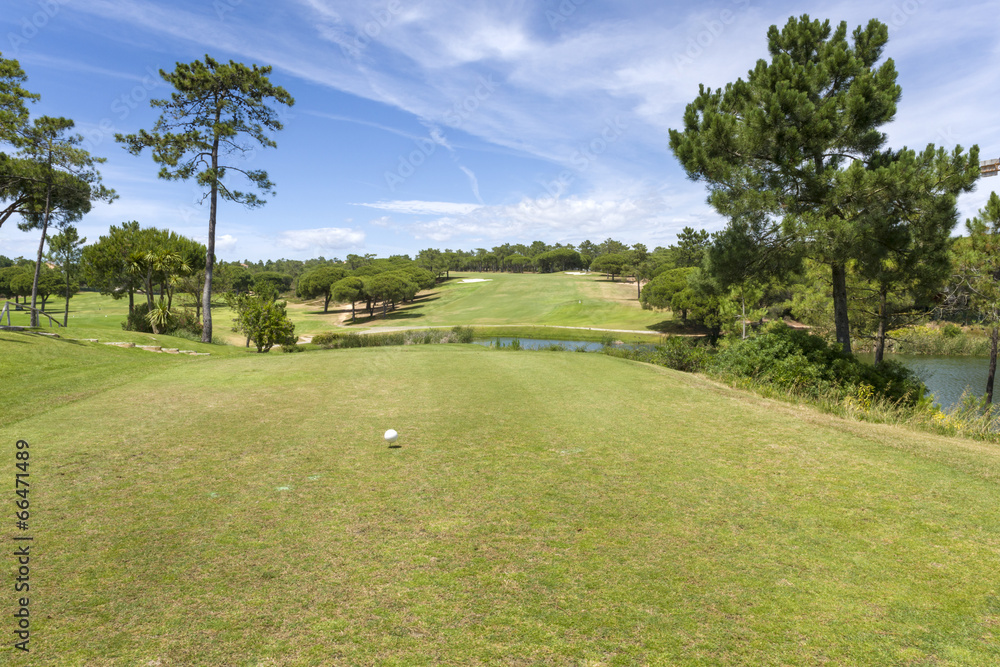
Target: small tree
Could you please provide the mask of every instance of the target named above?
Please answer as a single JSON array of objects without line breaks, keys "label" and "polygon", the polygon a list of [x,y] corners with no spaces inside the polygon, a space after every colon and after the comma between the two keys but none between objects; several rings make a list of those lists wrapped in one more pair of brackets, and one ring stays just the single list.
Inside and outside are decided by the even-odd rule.
[{"label": "small tree", "polygon": [[[613,282],[615,275],[621,275],[629,264],[629,259],[624,253],[612,253],[598,256],[590,266],[590,270],[608,274]],[[609,239],[607,243],[612,241]]]},{"label": "small tree", "polygon": [[332,298],[339,302],[345,303],[349,301],[351,304],[352,311],[351,320],[356,319],[355,302],[363,298],[364,290],[364,283],[361,278],[354,276],[349,276],[340,280],[332,286],[331,290]]},{"label": "small tree", "polygon": [[329,266],[322,266],[300,277],[297,286],[297,296],[308,299],[323,297],[324,301],[324,313],[328,313],[328,307],[332,297],[332,288],[337,282],[346,277],[348,271],[342,267]]},{"label": "small tree", "polygon": [[[688,280],[690,276],[696,269],[689,267],[667,270],[654,277],[642,288],[640,295],[640,303],[644,309],[674,309],[673,296],[688,288]],[[687,314],[685,309],[682,313],[682,318],[686,319]]]},{"label": "small tree", "polygon": [[267,352],[276,344],[288,345],[295,344],[294,325],[287,317],[286,302],[277,300],[274,292],[259,294],[243,294],[227,293],[226,302],[235,313],[233,331],[243,333],[247,338],[247,348],[252,341],[256,346],[258,353]]},{"label": "small tree", "polygon": [[70,297],[78,291],[78,285],[75,280],[80,271],[80,263],[83,254],[82,247],[87,238],[80,238],[75,227],[69,224],[63,232],[50,239],[50,250],[48,258],[59,266],[63,280],[63,292],[65,297],[64,326],[68,325],[68,308]]},{"label": "small tree", "polygon": [[204,316],[202,342],[212,342],[211,299],[212,281],[215,258],[215,237],[218,196],[253,209],[267,203],[255,194],[230,189],[225,177],[229,171],[242,174],[259,191],[273,193],[273,184],[264,170],[247,170],[236,165],[253,149],[240,139],[246,137],[263,147],[275,147],[276,143],[266,133],[283,129],[276,113],[268,104],[272,101],[289,106],[295,102],[286,90],[269,82],[270,67],[248,66],[231,61],[225,65],[206,55],[204,60],[186,64],[179,63],[173,72],[160,71],[161,77],[176,89],[169,100],[151,100],[151,106],[161,108],[163,112],[150,133],[142,129],[138,134],[116,135],[116,140],[124,144],[130,153],[137,156],[146,148],[150,148],[154,162],[161,165],[159,177],[168,180],[186,180],[194,177],[200,185],[207,188],[210,207],[203,301]]}]

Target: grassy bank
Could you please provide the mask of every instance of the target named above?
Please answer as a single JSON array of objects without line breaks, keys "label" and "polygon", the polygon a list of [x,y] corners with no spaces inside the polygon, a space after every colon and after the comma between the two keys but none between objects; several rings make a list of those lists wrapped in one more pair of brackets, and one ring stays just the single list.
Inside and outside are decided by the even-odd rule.
[{"label": "grassy bank", "polygon": [[[502,352],[462,345],[333,350],[307,354],[193,358],[137,357],[144,369],[115,380],[69,379],[49,368],[69,351],[45,340],[21,351],[9,381],[30,388],[32,372],[47,375],[60,398],[40,407],[26,390],[9,399],[0,436],[10,463],[16,438],[31,440],[33,529],[38,545],[32,665],[220,664],[445,664],[510,663],[593,664],[996,664],[998,657],[995,573],[1000,563],[1000,457],[994,448],[885,426],[854,423],[722,387],[695,376],[600,355]],[[400,431],[399,448],[388,449],[380,437],[388,427]],[[131,351],[79,348],[79,354],[114,354],[125,360]]]}]

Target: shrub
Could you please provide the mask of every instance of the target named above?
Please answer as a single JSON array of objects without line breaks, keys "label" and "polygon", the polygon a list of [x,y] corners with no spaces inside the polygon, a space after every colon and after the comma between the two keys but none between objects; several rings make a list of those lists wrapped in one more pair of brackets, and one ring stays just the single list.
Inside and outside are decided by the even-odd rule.
[{"label": "shrub", "polygon": [[471,327],[455,326],[451,331],[449,338],[451,342],[468,344],[473,342],[474,338],[474,329]]},{"label": "shrub", "polygon": [[946,323],[941,329],[942,335],[946,338],[953,338],[963,333],[960,326],[952,323]]},{"label": "shrub", "polygon": [[692,339],[681,337],[669,337],[663,344],[651,347],[647,346],[635,348],[604,346],[602,352],[610,356],[659,365],[685,372],[698,372],[704,369],[712,354],[709,348],[696,339]]},{"label": "shrub", "polygon": [[128,315],[126,320],[122,322],[122,330],[131,331],[146,333],[153,333],[153,329],[148,319],[150,308],[148,303],[140,303],[135,305],[133,309]]},{"label": "shrub", "polygon": [[228,293],[225,298],[237,316],[234,320],[233,331],[241,332],[256,345],[258,352],[268,352],[275,344],[282,345],[295,343],[294,325],[287,317],[285,301],[275,301],[272,295],[265,294],[257,295],[236,294]]},{"label": "shrub", "polygon": [[844,395],[854,394],[861,385],[869,385],[878,399],[910,406],[918,405],[927,390],[917,377],[899,362],[888,360],[876,367],[845,353],[838,347],[831,346],[822,338],[778,323],[747,339],[728,341],[712,359],[709,370],[720,375],[741,378],[745,378],[807,393],[814,393],[832,389]]}]

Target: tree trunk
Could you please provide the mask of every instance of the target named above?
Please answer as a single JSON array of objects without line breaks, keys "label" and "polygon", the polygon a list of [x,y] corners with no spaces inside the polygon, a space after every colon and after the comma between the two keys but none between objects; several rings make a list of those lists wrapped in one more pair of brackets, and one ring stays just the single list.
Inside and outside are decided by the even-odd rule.
[{"label": "tree trunk", "polygon": [[998,327],[994,326],[991,338],[991,350],[989,370],[987,381],[986,394],[986,404],[991,406],[993,398],[994,379],[996,371],[998,351],[998,334],[1000,334]]},{"label": "tree trunk", "polygon": [[641,299],[641,282],[638,276],[636,277],[637,291],[637,299]]},{"label": "tree trunk", "polygon": [[70,288],[69,281],[67,281],[66,290],[65,306],[64,315],[64,322],[63,324],[64,328],[68,326],[68,310],[70,298]]},{"label": "tree trunk", "polygon": [[352,312],[352,318],[351,316],[352,321],[355,320],[356,316],[355,311],[355,302],[353,301],[351,302]]},{"label": "tree trunk", "polygon": [[324,295],[324,313],[325,315],[328,311],[328,305],[330,301],[330,296],[331,295],[328,294]]},{"label": "tree trunk", "polygon": [[[45,210],[43,214],[42,231],[41,238],[38,250],[33,282],[31,300],[30,322],[32,327],[39,327],[39,317],[35,309],[37,300],[38,286],[45,242],[50,218],[51,195],[52,185],[50,181],[47,186]],[[51,161],[48,169],[51,169]]]},{"label": "tree trunk", "polygon": [[878,325],[876,335],[875,354],[874,365],[878,366],[882,363],[884,355],[885,341],[888,317],[886,299],[886,292],[884,288],[880,292]]},{"label": "tree trunk", "polygon": [[[205,281],[203,292],[202,305],[204,313],[202,337],[202,342],[210,343],[212,339],[211,292],[215,256],[214,255],[218,192],[218,156],[220,139],[217,135],[213,141],[211,160],[212,158],[213,180],[210,192],[210,211],[206,258]],[[221,115],[221,110],[217,110],[214,117],[217,125]]]},{"label": "tree trunk", "polygon": [[741,294],[742,318],[741,317],[742,327],[742,339],[745,340],[746,338],[746,328],[745,295]]},{"label": "tree trunk", "polygon": [[848,305],[847,298],[846,267],[841,263],[835,263],[831,265],[832,271],[834,317],[837,342],[841,344],[844,352],[851,354],[850,328],[847,309]]},{"label": "tree trunk", "polygon": [[134,287],[129,286],[128,290],[129,302],[129,315],[133,314],[134,308]]}]

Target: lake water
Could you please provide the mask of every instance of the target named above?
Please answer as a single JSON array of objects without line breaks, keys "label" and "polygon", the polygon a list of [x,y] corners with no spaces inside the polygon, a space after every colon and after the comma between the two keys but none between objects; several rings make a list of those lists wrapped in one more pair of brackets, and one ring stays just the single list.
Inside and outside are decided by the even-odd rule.
[{"label": "lake water", "polygon": [[899,361],[916,373],[923,381],[934,396],[935,403],[946,409],[958,402],[966,388],[978,396],[985,395],[989,363],[989,357],[885,355],[887,359],[893,359]]},{"label": "lake water", "polygon": [[[885,355],[887,359],[894,359],[900,361],[919,376],[934,396],[935,403],[946,409],[958,402],[966,388],[980,396],[984,395],[989,361],[986,357]],[[522,349],[532,350],[554,345],[560,345],[569,350],[583,349],[587,351],[595,351],[601,349],[601,343],[552,339],[536,339],[518,338]],[[512,337],[500,337],[487,340],[474,341],[478,344],[488,346],[498,342],[504,346],[508,346],[516,339]],[[872,362],[873,355],[859,355],[862,358]]]}]

